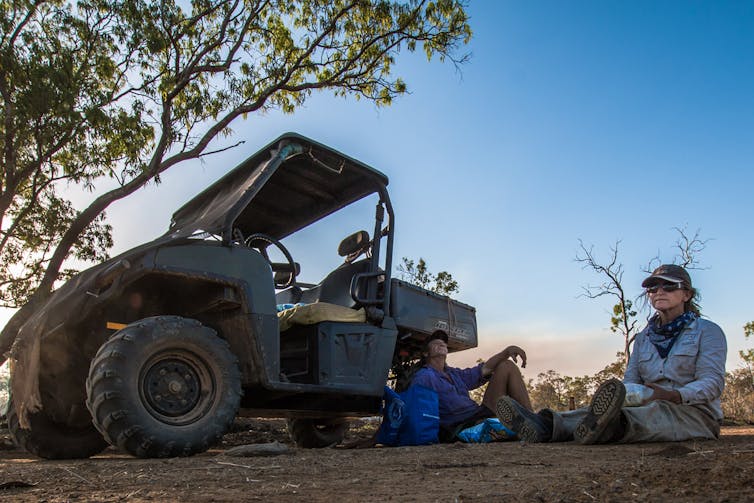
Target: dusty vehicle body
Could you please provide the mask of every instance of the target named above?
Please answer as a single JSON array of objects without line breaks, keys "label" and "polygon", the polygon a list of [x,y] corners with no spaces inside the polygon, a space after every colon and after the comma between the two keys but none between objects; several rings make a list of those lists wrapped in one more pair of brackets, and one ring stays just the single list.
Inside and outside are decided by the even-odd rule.
[{"label": "dusty vehicle body", "polygon": [[[385,175],[328,147],[291,132],[270,143],[179,209],[165,235],[83,272],[64,284],[21,330],[12,354],[12,412],[8,419],[16,441],[33,453],[46,458],[87,457],[112,444],[142,458],[187,455],[205,450],[225,433],[236,415],[289,418],[289,430],[298,444],[307,447],[326,446],[342,438],[345,417],[377,414],[390,367],[397,368],[418,356],[422,343],[435,331],[447,334],[451,352],[477,346],[476,315],[472,307],[391,278],[394,220]],[[371,225],[373,239],[363,230],[342,241],[339,252],[347,261],[313,285],[295,281],[300,268],[280,240],[369,195],[377,200]],[[279,331],[278,303],[333,304],[365,313],[360,321],[323,321]],[[280,248],[286,263],[270,261],[267,247]]]}]

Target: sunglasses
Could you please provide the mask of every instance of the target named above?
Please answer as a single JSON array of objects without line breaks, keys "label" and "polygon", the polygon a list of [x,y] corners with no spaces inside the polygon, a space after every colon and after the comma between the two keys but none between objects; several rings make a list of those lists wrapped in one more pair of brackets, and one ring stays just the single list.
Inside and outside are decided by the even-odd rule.
[{"label": "sunglasses", "polygon": [[680,289],[685,289],[680,281],[679,283],[667,283],[650,286],[646,288],[646,292],[652,294],[656,293],[660,290],[663,290],[665,292],[673,292]]}]

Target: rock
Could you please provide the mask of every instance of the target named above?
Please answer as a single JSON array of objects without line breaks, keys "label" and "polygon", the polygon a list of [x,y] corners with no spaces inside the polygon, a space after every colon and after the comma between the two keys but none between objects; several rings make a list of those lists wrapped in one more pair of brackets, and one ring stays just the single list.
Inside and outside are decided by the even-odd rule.
[{"label": "rock", "polygon": [[230,448],[221,455],[235,457],[250,457],[273,456],[288,454],[292,454],[292,451],[288,446],[277,441],[268,443],[244,445]]}]

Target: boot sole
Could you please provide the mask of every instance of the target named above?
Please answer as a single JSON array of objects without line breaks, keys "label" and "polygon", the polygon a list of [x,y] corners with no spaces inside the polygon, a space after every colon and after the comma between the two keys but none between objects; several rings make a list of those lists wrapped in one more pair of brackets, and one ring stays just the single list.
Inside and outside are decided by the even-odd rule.
[{"label": "boot sole", "polygon": [[540,443],[545,441],[535,426],[523,416],[518,413],[515,406],[509,402],[507,397],[503,397],[496,402],[496,411],[498,418],[503,424],[517,434],[518,438],[527,442],[534,443]]},{"label": "boot sole", "polygon": [[600,386],[594,396],[587,415],[584,419],[577,427],[574,433],[574,437],[576,441],[582,444],[592,444],[598,442],[600,438],[607,428],[617,416],[620,412],[625,396],[625,388],[619,380],[615,379],[611,379]]}]

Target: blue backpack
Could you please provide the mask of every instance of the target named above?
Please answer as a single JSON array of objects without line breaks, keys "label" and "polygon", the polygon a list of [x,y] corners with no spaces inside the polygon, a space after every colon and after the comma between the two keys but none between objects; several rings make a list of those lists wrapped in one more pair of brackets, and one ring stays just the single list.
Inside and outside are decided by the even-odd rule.
[{"label": "blue backpack", "polygon": [[439,408],[438,395],[434,390],[418,385],[412,385],[405,392],[397,393],[386,385],[384,395],[383,420],[377,435],[377,443],[390,446],[425,445],[438,442],[439,424]]}]

